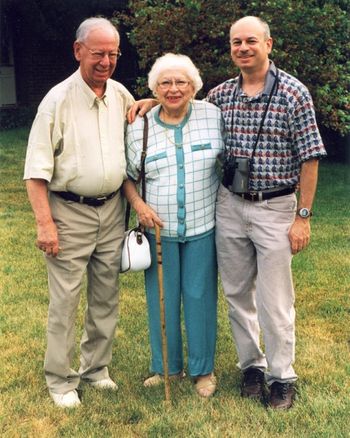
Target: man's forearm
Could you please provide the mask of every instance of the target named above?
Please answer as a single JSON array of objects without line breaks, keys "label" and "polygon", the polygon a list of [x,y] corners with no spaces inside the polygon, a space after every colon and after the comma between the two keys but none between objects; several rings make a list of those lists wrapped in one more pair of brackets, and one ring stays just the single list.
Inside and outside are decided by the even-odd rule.
[{"label": "man's forearm", "polygon": [[30,179],[26,181],[26,186],[29,200],[31,204],[37,224],[39,225],[43,225],[49,222],[52,222],[52,217],[48,199],[47,184],[46,180],[40,179]]},{"label": "man's forearm", "polygon": [[301,164],[300,181],[300,192],[298,204],[298,209],[303,208],[307,208],[311,210],[315,195],[317,186],[318,174],[318,159],[312,159],[305,162]]},{"label": "man's forearm", "polygon": [[37,246],[48,255],[56,257],[60,249],[59,245],[57,229],[56,225],[52,217],[51,211],[48,198],[47,187],[47,182],[42,179],[31,179],[26,181],[28,195],[35,217],[37,225]]},{"label": "man's forearm", "polygon": [[[301,167],[300,180],[300,192],[297,210],[304,208],[311,210],[317,186],[318,172],[318,160],[313,159],[303,163]],[[302,250],[309,244],[311,235],[310,216],[304,218],[297,214],[288,234],[291,246],[292,253],[295,254]]]}]

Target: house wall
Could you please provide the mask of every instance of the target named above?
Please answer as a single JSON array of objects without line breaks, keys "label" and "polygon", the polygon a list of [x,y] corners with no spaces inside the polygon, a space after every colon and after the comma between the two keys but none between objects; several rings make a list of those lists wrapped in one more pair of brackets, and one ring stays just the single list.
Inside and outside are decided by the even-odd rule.
[{"label": "house wall", "polygon": [[10,107],[16,104],[16,98],[15,75],[13,61],[13,52],[12,35],[11,30],[6,20],[3,12],[3,0],[0,0],[0,108],[5,107]]}]

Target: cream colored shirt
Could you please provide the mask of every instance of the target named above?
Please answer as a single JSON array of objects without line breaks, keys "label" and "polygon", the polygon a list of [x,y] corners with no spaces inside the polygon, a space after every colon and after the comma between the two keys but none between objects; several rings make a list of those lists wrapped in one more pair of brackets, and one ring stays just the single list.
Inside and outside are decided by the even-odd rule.
[{"label": "cream colored shirt", "polygon": [[70,191],[83,196],[99,196],[111,193],[119,188],[126,177],[126,166],[124,142],[124,133],[125,119],[127,111],[134,101],[133,97],[124,86],[114,80],[108,79],[105,95],[99,99],[82,78],[79,70],[50,90],[39,106],[37,114],[32,126],[29,138],[24,175],[24,179],[38,178],[48,181],[48,188],[52,191]]}]

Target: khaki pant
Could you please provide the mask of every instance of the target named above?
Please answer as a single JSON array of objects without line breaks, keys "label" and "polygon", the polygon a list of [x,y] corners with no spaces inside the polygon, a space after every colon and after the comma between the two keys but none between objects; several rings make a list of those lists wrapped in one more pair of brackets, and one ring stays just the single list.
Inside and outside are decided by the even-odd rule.
[{"label": "khaki pant", "polygon": [[[221,185],[219,189],[216,210],[216,241],[219,269],[229,309],[229,317],[238,352],[239,365],[242,370],[252,366],[265,370],[268,384],[278,381],[283,382],[294,381],[297,377],[292,367],[295,351],[295,324],[294,293],[291,270],[292,255],[288,235],[288,231],[295,218],[296,198],[294,194],[283,196],[260,202],[251,202],[231,193],[228,189]],[[266,358],[260,347],[260,327],[264,338]]]},{"label": "khaki pant", "polygon": [[[112,352],[112,343],[116,327],[118,306],[118,278],[124,227],[124,211],[122,201],[119,193],[99,208],[64,200],[53,193],[50,197],[50,204],[53,217],[58,229],[61,251],[57,257],[46,257],[48,273],[50,300],[48,317],[47,340],[47,348],[44,365],[47,384],[50,390],[57,393],[64,393],[78,387],[80,377],[89,380],[99,380],[108,376],[107,365],[111,362]],[[71,368],[75,345],[75,318],[79,302],[82,280],[85,271],[87,271],[87,306],[85,317],[84,331],[81,342],[81,353],[79,374]]]}]

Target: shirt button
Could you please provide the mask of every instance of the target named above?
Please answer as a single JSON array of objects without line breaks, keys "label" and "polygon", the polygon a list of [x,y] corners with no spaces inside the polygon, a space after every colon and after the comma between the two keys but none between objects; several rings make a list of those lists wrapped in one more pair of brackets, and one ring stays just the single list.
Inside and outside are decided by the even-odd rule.
[{"label": "shirt button", "polygon": [[184,165],[183,167],[183,164],[180,164],[179,167],[181,169],[183,169]]},{"label": "shirt button", "polygon": [[183,189],[184,185],[182,183],[181,185],[180,183],[179,188]]}]

